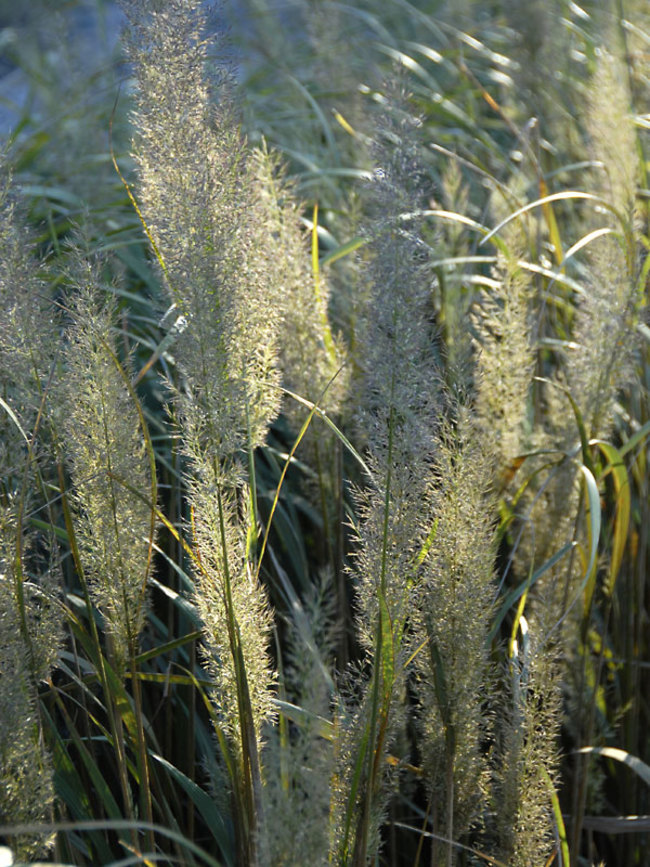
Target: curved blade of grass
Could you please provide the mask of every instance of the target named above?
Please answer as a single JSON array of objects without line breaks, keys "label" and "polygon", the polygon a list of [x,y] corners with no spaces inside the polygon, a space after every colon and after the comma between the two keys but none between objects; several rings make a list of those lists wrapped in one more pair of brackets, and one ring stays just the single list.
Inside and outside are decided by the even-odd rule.
[{"label": "curved blade of grass", "polygon": [[587,746],[577,750],[577,753],[598,755],[615,760],[624,764],[631,768],[649,787],[650,785],[650,766],[637,757],[622,749],[611,747],[593,747]]},{"label": "curved blade of grass", "polygon": [[233,843],[226,824],[213,799],[193,781],[172,764],[161,756],[154,753],[151,757],[164,767],[173,779],[179,784],[195,805],[220,848],[227,867],[234,867],[234,862],[232,856]]},{"label": "curved blade of grass", "polygon": [[[551,282],[547,288],[547,293],[553,284],[558,283],[571,289],[581,296],[585,294],[584,287],[577,281],[555,270],[533,263],[520,259],[517,263],[519,267],[527,271],[549,278]],[[570,310],[568,306],[564,309]]]},{"label": "curved blade of grass", "polygon": [[[558,272],[563,270],[570,259],[587,246],[594,241],[609,234],[613,234],[614,230],[608,227],[604,227],[595,230],[582,237],[573,245],[568,249],[564,256],[558,264]],[[560,282],[564,285],[569,285],[565,280],[559,279],[559,274],[553,277],[546,288],[546,292],[550,292],[555,283]],[[581,289],[580,294],[584,294],[584,290]]]},{"label": "curved blade of grass", "polygon": [[495,264],[497,261],[497,257],[493,256],[487,256],[468,255],[464,256],[450,257],[432,261],[429,265],[433,268],[437,268],[462,264]]},{"label": "curved blade of grass", "polygon": [[434,217],[445,220],[457,222],[482,234],[486,235],[490,232],[485,226],[466,216],[455,212],[442,209],[427,209],[399,214],[399,219],[406,222],[421,217]]},{"label": "curved blade of grass", "polygon": [[[285,388],[281,388],[282,391],[296,401],[312,411],[316,415],[331,429],[344,446],[348,452],[352,455],[371,481],[374,481],[374,475],[361,455],[337,426],[316,404]],[[293,459],[293,454],[289,454],[289,458]]]},{"label": "curved blade of grass", "polygon": [[333,741],[335,737],[335,725],[330,721],[301,707],[286,701],[275,698],[274,703],[280,713],[286,717],[299,727],[308,727],[320,737],[329,741]]},{"label": "curved blade of grass", "polygon": [[574,255],[589,244],[598,239],[609,234],[613,234],[614,230],[609,227],[601,227],[601,228],[594,230],[581,238],[568,249],[564,257],[558,265],[558,268],[562,268],[567,262]]},{"label": "curved blade of grass", "polygon": [[334,250],[328,253],[320,259],[320,266],[322,267],[333,263],[355,251],[367,243],[367,239],[360,237],[356,237],[338,247]]},{"label": "curved blade of grass", "polygon": [[619,455],[623,457],[643,442],[650,434],[650,421],[648,421],[632,436],[631,436],[619,450]]},{"label": "curved blade of grass", "polygon": [[433,63],[438,64],[449,65],[449,61],[445,60],[444,56],[432,47],[418,42],[407,41],[406,46],[421,54]]},{"label": "curved blade of grass", "polygon": [[435,93],[439,92],[440,85],[421,64],[409,55],[404,52],[390,46],[379,44],[377,47],[379,51],[392,59],[395,63],[403,66],[416,76]]},{"label": "curved blade of grass", "polygon": [[84,831],[103,830],[115,830],[150,831],[158,835],[168,838],[199,858],[209,867],[224,867],[221,863],[199,846],[181,834],[158,824],[133,820],[91,820],[75,822],[58,822],[46,824],[37,823],[10,825],[0,825],[0,835],[11,835],[50,832],[64,832],[79,833]]},{"label": "curved blade of grass", "polygon": [[436,840],[461,851],[468,852],[488,864],[493,865],[493,867],[509,867],[505,863],[481,851],[445,837],[398,821],[393,823],[396,827],[411,831],[426,838]]},{"label": "curved blade of grass", "polygon": [[[600,498],[596,481],[590,470],[582,465],[581,470],[585,478],[587,495],[588,539],[590,550],[589,562],[585,572],[585,577],[581,585],[585,590],[585,606],[591,603],[597,575],[596,564],[597,550],[600,533],[601,515]],[[586,607],[586,611],[590,610]]]},{"label": "curved blade of grass", "polygon": [[515,219],[524,214],[547,203],[565,200],[586,200],[595,202],[610,211],[620,220],[620,216],[617,211],[607,200],[593,194],[580,191],[571,190],[555,193],[537,199],[532,202],[528,203],[515,211],[503,220],[483,237],[479,244],[481,246],[491,239],[503,228]]},{"label": "curved blade of grass", "polygon": [[569,542],[563,546],[538,569],[535,571],[530,579],[523,582],[517,587],[512,589],[505,598],[496,616],[491,630],[488,636],[488,643],[492,643],[507,613],[510,609],[521,597],[526,592],[533,586],[540,577],[559,562],[563,556],[571,550],[574,546],[574,542]]}]

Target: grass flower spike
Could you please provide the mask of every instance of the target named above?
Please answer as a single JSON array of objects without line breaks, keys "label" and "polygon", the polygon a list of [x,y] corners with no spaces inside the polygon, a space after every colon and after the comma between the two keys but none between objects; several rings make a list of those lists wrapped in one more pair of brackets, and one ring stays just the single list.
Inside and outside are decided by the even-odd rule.
[{"label": "grass flower spike", "polygon": [[72,277],[77,285],[72,307],[72,324],[68,331],[66,397],[70,411],[66,419],[66,441],[78,521],[77,530],[81,559],[94,601],[105,618],[115,660],[120,667],[128,664],[137,649],[147,610],[147,581],[151,570],[152,514],[155,502],[149,505],[139,492],[152,492],[152,482],[140,417],[130,391],[130,373],[119,363],[113,331],[114,311],[110,305],[104,307],[98,295],[100,278],[97,266],[81,261]]}]

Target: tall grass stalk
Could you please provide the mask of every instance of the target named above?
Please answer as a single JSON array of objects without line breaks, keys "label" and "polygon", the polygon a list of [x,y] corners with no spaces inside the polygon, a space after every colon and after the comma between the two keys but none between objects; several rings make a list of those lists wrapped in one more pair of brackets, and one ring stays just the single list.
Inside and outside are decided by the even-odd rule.
[{"label": "tall grass stalk", "polygon": [[257,223],[256,165],[247,159],[245,142],[238,127],[226,79],[210,80],[201,4],[182,1],[160,9],[154,4],[134,3],[130,50],[138,80],[135,147],[142,211],[172,303],[183,321],[174,348],[183,382],[172,388],[180,414],[195,553],[196,603],[204,623],[206,660],[215,684],[213,695],[218,714],[217,733],[234,800],[239,857],[251,864],[266,861],[260,750],[262,723],[274,716],[271,701],[274,677],[268,654],[269,618],[265,594],[256,577],[257,511],[253,449],[263,441],[279,400],[276,354],[277,308],[274,294],[280,290],[262,264],[262,223]]},{"label": "tall grass stalk", "polygon": [[[44,740],[44,726],[38,698],[39,682],[50,677],[58,656],[61,637],[58,558],[50,535],[30,528],[28,518],[34,503],[34,493],[43,487],[40,464],[43,397],[50,382],[55,355],[55,338],[50,319],[45,277],[34,256],[33,243],[25,229],[24,218],[11,190],[5,163],[2,168],[0,255],[0,295],[4,312],[0,333],[1,442],[0,451],[0,679],[2,683],[0,706],[0,811],[6,821],[17,824],[51,822],[55,795],[50,751]],[[36,831],[11,840],[19,856],[26,859],[52,847],[53,835]]]},{"label": "tall grass stalk", "polygon": [[358,619],[361,643],[370,669],[369,681],[358,686],[363,698],[348,720],[343,716],[339,722],[344,745],[339,748],[340,762],[346,762],[338,773],[340,824],[332,854],[338,863],[360,865],[373,858],[380,845],[379,828],[387,804],[386,755],[400,727],[399,700],[406,687],[404,632],[411,590],[417,571],[416,557],[429,528],[423,523],[422,502],[434,443],[438,390],[435,373],[435,344],[428,324],[426,274],[417,227],[402,218],[411,206],[418,165],[410,127],[416,124],[398,103],[378,134],[377,161],[373,189],[374,207],[380,218],[369,226],[368,272],[372,280],[367,302],[363,349],[357,359],[363,375],[359,386],[358,424],[367,434],[375,489],[359,496],[361,520],[354,570],[358,580]]}]

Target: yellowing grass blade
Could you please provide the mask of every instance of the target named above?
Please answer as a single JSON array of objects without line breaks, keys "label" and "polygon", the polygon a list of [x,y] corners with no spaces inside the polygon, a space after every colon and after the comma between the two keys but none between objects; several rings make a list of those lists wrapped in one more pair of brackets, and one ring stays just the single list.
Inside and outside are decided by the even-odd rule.
[{"label": "yellowing grass blade", "polygon": [[559,839],[559,847],[562,867],[570,867],[570,860],[567,836],[562,814],[561,808],[556,790],[551,778],[546,769],[542,767],[543,775],[549,788],[549,793],[551,801]]},{"label": "yellowing grass blade", "polygon": [[555,260],[558,266],[562,264],[564,258],[562,248],[561,239],[557,222],[551,202],[548,199],[548,188],[543,177],[539,177],[539,185],[540,197],[542,201],[542,211],[549,233],[550,240],[553,247]]},{"label": "yellowing grass blade", "polygon": [[612,592],[619,572],[627,540],[630,520],[631,506],[630,484],[628,474],[621,454],[614,446],[608,443],[597,440],[597,444],[607,459],[608,465],[601,479],[611,472],[614,484],[616,499],[616,508],[610,568],[610,584],[609,591]]},{"label": "yellowing grass blade", "polygon": [[344,130],[350,135],[355,138],[357,138],[358,134],[345,118],[337,110],[333,108],[332,113],[335,119]]}]

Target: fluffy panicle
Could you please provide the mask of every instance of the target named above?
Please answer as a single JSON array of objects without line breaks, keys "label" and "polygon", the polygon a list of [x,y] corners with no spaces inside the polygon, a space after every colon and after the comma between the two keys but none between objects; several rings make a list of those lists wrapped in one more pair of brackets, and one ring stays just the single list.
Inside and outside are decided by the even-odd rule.
[{"label": "fluffy panicle", "polygon": [[477,399],[476,410],[481,435],[488,440],[495,455],[499,455],[501,466],[505,466],[521,452],[534,367],[534,352],[531,335],[531,293],[530,277],[518,267],[516,256],[501,254],[493,273],[494,283],[480,295],[473,312],[473,316],[478,354],[476,368]]},{"label": "fluffy panicle", "polygon": [[[30,495],[36,483],[36,418],[54,358],[56,336],[41,274],[31,255],[31,241],[10,193],[9,180],[2,176],[0,196],[0,303],[3,313],[0,323],[0,390],[6,405],[0,410],[0,824],[42,823],[52,821],[54,790],[50,760],[44,744],[37,695],[38,681],[48,678],[58,656],[61,640],[61,625],[57,598],[60,576],[50,540],[38,538],[36,532],[24,528]],[[44,853],[53,841],[52,834],[31,833],[10,840],[18,858],[28,860]]]},{"label": "fluffy panicle", "polygon": [[[300,224],[300,213],[291,188],[279,163],[265,148],[252,153],[257,177],[258,215],[264,222],[264,233],[271,242],[271,250],[266,253],[278,306],[282,313],[280,357],[284,385],[294,393],[320,405],[327,412],[335,415],[339,409],[344,395],[346,376],[340,369],[345,361],[344,351],[332,335],[328,307],[330,290],[325,274],[314,275],[309,246],[310,240]],[[304,409],[290,399],[285,408],[298,430],[305,416]]]},{"label": "fluffy panicle", "polygon": [[540,637],[543,631],[542,624],[530,632],[524,618],[509,670],[506,694],[511,704],[500,711],[504,722],[501,728],[494,807],[500,844],[500,858],[513,867],[526,867],[547,862],[554,844],[553,823],[550,792],[554,784],[559,756],[557,747],[560,718],[560,693],[558,672],[552,649]]},{"label": "fluffy panicle", "polygon": [[[426,530],[422,524],[425,513],[421,496],[412,496],[422,486],[422,478],[414,473],[410,467],[394,465],[391,470],[389,489],[368,490],[357,492],[357,509],[360,520],[354,563],[354,573],[358,582],[357,625],[360,639],[366,651],[371,654],[375,643],[381,598],[386,602],[394,624],[403,623],[407,612],[410,585],[416,574],[416,561],[426,537]],[[378,473],[385,472],[385,468],[370,458],[370,467]]]},{"label": "fluffy panicle", "polygon": [[357,502],[360,521],[353,569],[357,590],[356,623],[359,639],[371,672],[369,679],[356,671],[356,689],[361,695],[359,702],[339,711],[336,723],[336,772],[333,780],[332,851],[339,864],[362,863],[362,858],[378,851],[381,843],[380,830],[390,796],[386,755],[403,721],[401,710],[405,687],[405,663],[407,655],[404,630],[411,611],[412,585],[417,573],[418,555],[425,543],[426,529],[422,495],[422,479],[408,466],[391,462],[389,469],[371,456],[368,460],[378,479],[386,474],[386,486],[357,493]]},{"label": "fluffy panicle", "polygon": [[281,694],[301,710],[300,725],[279,727],[272,732],[266,753],[267,779],[265,796],[273,865],[309,864],[320,867],[328,863],[330,792],[330,780],[333,769],[333,747],[321,728],[330,714],[333,685],[330,673],[337,637],[335,622],[334,589],[329,578],[315,585],[304,607],[295,606],[292,621],[288,624],[289,634]]},{"label": "fluffy panicle", "polygon": [[597,240],[592,246],[588,257],[591,275],[575,316],[574,337],[577,346],[568,357],[567,384],[582,413],[588,435],[595,437],[608,436],[613,422],[614,404],[617,392],[630,376],[630,364],[636,345],[633,335],[633,327],[638,318],[638,301],[635,286],[636,275],[631,271],[629,259],[621,239],[612,234]]},{"label": "fluffy panicle", "polygon": [[[61,626],[56,599],[60,574],[54,562],[49,571],[38,575],[25,572],[30,563],[28,537],[19,528],[17,517],[17,502],[5,502],[0,508],[0,819],[3,824],[47,823],[51,821],[55,795],[49,754],[44,744],[36,690],[39,680],[48,678],[58,655],[61,638]],[[11,844],[19,858],[27,860],[45,852],[53,842],[53,834],[33,832],[12,839]]]},{"label": "fluffy panicle", "polygon": [[242,858],[256,861],[257,834],[262,838],[260,752],[262,724],[271,716],[274,678],[267,651],[271,617],[263,588],[257,579],[251,540],[258,531],[241,517],[255,512],[236,453],[261,445],[280,403],[279,374],[277,367],[278,288],[266,260],[269,250],[266,211],[261,207],[256,165],[239,130],[225,74],[209,78],[204,5],[198,0],[172,0],[166,4],[136,0],[128,5],[132,19],[128,45],[138,83],[134,143],[142,211],[168,290],[182,320],[174,350],[185,382],[174,390],[179,407],[184,450],[189,460],[185,474],[193,520],[192,534],[197,557],[195,598],[205,626],[206,661],[214,683],[213,700],[237,761],[230,766],[232,790],[246,790],[247,815],[236,817]]},{"label": "fluffy panicle", "polygon": [[262,805],[260,749],[263,722],[271,717],[275,677],[267,654],[271,616],[255,565],[256,504],[251,501],[239,455],[262,444],[280,403],[276,342],[279,317],[277,271],[269,265],[268,211],[264,208],[256,161],[250,158],[232,106],[226,74],[209,75],[204,4],[197,0],[173,0],[163,3],[135,0],[128,5],[131,22],[128,45],[138,83],[134,144],[142,212],[169,294],[179,314],[175,352],[184,384],[174,388],[187,463],[185,477],[192,515],[196,589],[195,597],[205,628],[205,656],[214,686],[212,696],[234,761],[227,762],[232,793],[242,807],[234,816],[241,862],[256,863],[266,848]]},{"label": "fluffy panicle", "polygon": [[430,495],[432,528],[412,610],[412,643],[417,677],[414,687],[420,703],[421,748],[427,783],[439,824],[437,833],[455,841],[479,817],[486,804],[487,772],[484,744],[489,739],[490,721],[487,706],[490,680],[487,642],[494,597],[494,498],[491,490],[494,458],[489,451],[489,440],[484,440],[467,406],[459,405],[454,411],[456,418],[441,433]]},{"label": "fluffy panicle", "polygon": [[[583,293],[579,296],[572,326],[572,341],[566,352],[564,380],[582,417],[588,437],[607,437],[611,431],[617,392],[628,378],[635,342],[632,337],[640,306],[636,285],[638,278],[634,234],[634,206],[636,153],[633,123],[629,111],[629,98],[619,62],[603,51],[599,56],[597,71],[590,86],[586,123],[590,135],[593,158],[603,165],[597,174],[595,192],[614,205],[621,220],[612,218],[611,233],[591,240],[585,251],[586,264]],[[531,486],[519,503],[519,512],[525,517],[527,528],[522,536],[516,559],[524,575],[532,564],[541,564],[583,531],[574,524],[581,504],[575,463],[566,460],[549,474],[544,474],[542,487]],[[566,558],[546,573],[536,589],[548,626],[566,616],[566,609],[579,597],[582,569],[578,557]],[[548,388],[545,393],[545,431],[535,435],[544,449],[550,441],[564,451],[572,450],[579,439],[574,417],[563,389]],[[573,624],[580,615],[580,606],[575,604],[572,610]],[[566,623],[562,631],[567,642],[571,632]],[[540,458],[529,469],[530,473],[544,460]],[[566,646],[567,658],[577,649]]]},{"label": "fluffy panicle", "polygon": [[[515,866],[543,863],[549,854],[553,831],[550,793],[556,765],[560,715],[559,700],[561,669],[554,661],[554,650],[540,638],[562,617],[573,573],[564,560],[538,583],[530,617],[536,642],[530,642],[528,624],[522,616],[520,623],[521,647],[510,660],[504,689],[506,705],[495,708],[500,723],[491,731],[495,745],[492,772],[492,806],[497,843],[504,862]],[[549,431],[532,432],[531,391],[536,358],[533,285],[518,261],[527,243],[523,225],[512,222],[503,233],[505,244],[494,269],[492,284],[479,296],[473,314],[477,350],[476,379],[476,430],[497,471],[504,471],[535,437],[543,450],[548,448]],[[571,538],[579,496],[574,484],[575,468],[567,462],[543,477],[541,487],[534,482],[548,455],[527,462],[527,474],[533,481],[517,500],[517,513],[523,523],[517,526],[516,543],[512,553],[519,577],[527,575]],[[513,206],[501,193],[493,193],[491,205],[496,223],[507,216]],[[522,197],[523,174],[515,175],[508,186],[514,201]],[[485,466],[485,458],[472,461],[464,459],[453,462],[455,466]],[[435,552],[441,532],[438,526],[433,548]],[[444,612],[446,607],[432,604],[433,610]],[[490,682],[484,669],[483,687]],[[487,548],[487,539],[475,549]],[[564,405],[562,419],[568,417]],[[556,398],[554,389],[548,400]]]},{"label": "fluffy panicle", "polygon": [[620,219],[612,222],[614,233],[599,238],[588,247],[589,276],[575,316],[574,335],[578,347],[568,359],[568,385],[581,411],[589,436],[607,436],[611,425],[615,395],[629,373],[627,369],[634,346],[630,336],[638,316],[640,300],[636,292],[637,266],[634,233],[635,190],[638,160],[630,100],[621,63],[606,51],[601,50],[596,73],[591,83],[586,121],[591,140],[593,158],[602,164],[595,191],[615,207]]},{"label": "fluffy panicle", "polygon": [[[598,50],[596,70],[589,86],[586,119],[587,131],[591,141],[592,158],[600,163],[598,187],[601,194],[625,217],[630,218],[634,209],[638,163],[637,145],[628,84],[628,71],[617,54],[601,46]],[[617,33],[610,42],[618,47],[619,38]]]},{"label": "fluffy panicle", "polygon": [[[361,672],[352,670],[357,691],[364,687],[362,697],[346,704],[341,697],[334,717],[334,773],[331,780],[330,841],[330,862],[348,867],[375,863],[382,849],[382,828],[387,818],[391,798],[398,788],[400,769],[392,766],[388,760],[396,741],[397,735],[407,726],[404,708],[405,696],[402,677],[397,682],[386,679],[379,682],[382,706],[378,715],[372,682],[365,684]],[[373,774],[368,774],[367,765],[373,766]],[[383,689],[391,691],[387,696]]]},{"label": "fluffy panicle", "polygon": [[[444,339],[447,381],[452,374],[466,374],[466,366],[471,353],[467,324],[472,296],[467,292],[465,268],[458,264],[438,269],[438,279],[432,286],[439,326]],[[469,199],[469,187],[456,160],[450,158],[445,165],[440,181],[441,186],[440,195],[430,199],[430,206],[470,217],[475,217],[475,209]],[[441,222],[435,229],[435,236],[430,242],[435,249],[437,259],[450,259],[471,256],[473,251],[471,239],[462,224],[450,220]]]},{"label": "fluffy panicle", "polygon": [[[20,216],[18,205],[11,194],[10,181],[0,158],[0,310],[0,385],[4,397],[8,397],[25,430],[30,431],[39,407],[40,397],[47,382],[56,352],[57,333],[53,322],[52,308],[40,269],[32,257],[32,240]],[[7,457],[6,450],[13,443],[19,442],[13,434],[0,438],[0,458]],[[3,411],[0,425],[11,424]]]},{"label": "fluffy panicle", "polygon": [[[639,312],[634,211],[636,147],[629,97],[620,64],[606,52],[601,52],[589,91],[586,119],[593,159],[603,166],[597,170],[594,192],[615,207],[616,215],[599,208],[599,221],[586,229],[601,229],[603,212],[608,214],[610,234],[592,237],[581,255],[588,266],[582,270],[584,292],[577,296],[564,372],[565,382],[585,424],[587,438],[611,435],[616,394],[626,379],[634,347],[633,331]],[[526,612],[537,643],[526,664],[529,679],[505,741],[503,790],[499,798],[499,812],[504,818],[502,834],[510,840],[503,851],[509,864],[526,864],[543,860],[550,849],[549,836],[552,825],[548,804],[548,784],[539,773],[544,767],[553,778],[558,730],[558,688],[562,679],[575,694],[568,702],[581,710],[572,721],[575,730],[583,729],[587,705],[583,691],[570,686],[584,678],[584,657],[579,656],[579,620],[585,615],[581,601],[584,567],[577,556],[568,554],[537,582]],[[579,520],[581,495],[576,463],[567,459],[537,476],[546,458],[541,456],[527,463],[527,475],[534,480],[517,505],[525,524],[514,555],[516,568],[521,577],[545,562],[565,544],[577,540],[585,546],[583,520]],[[579,441],[574,416],[563,389],[549,388],[544,393],[545,431],[534,434],[543,449],[550,443],[569,453]],[[542,635],[551,635],[562,653],[542,641]],[[576,666],[577,675],[567,677],[567,666]]]},{"label": "fluffy panicle", "polygon": [[193,509],[193,539],[197,556],[195,572],[197,605],[205,626],[204,638],[207,664],[214,684],[213,698],[224,726],[236,750],[241,749],[242,738],[240,696],[237,678],[237,649],[233,642],[239,643],[243,656],[257,741],[260,742],[263,723],[274,717],[272,689],[275,679],[268,652],[268,642],[272,619],[265,591],[254,575],[252,565],[247,558],[246,527],[239,519],[234,496],[212,463],[195,464],[196,478],[189,481],[190,497]]},{"label": "fluffy panicle", "polygon": [[66,350],[67,374],[63,398],[68,411],[65,422],[67,456],[73,483],[80,554],[93,599],[104,616],[117,662],[124,664],[136,650],[146,613],[146,587],[150,564],[152,525],[152,508],[146,502],[153,489],[139,415],[128,386],[129,366],[121,367],[117,359],[113,330],[114,310],[109,306],[103,306],[98,298],[99,274],[94,265],[79,260],[74,279],[78,292],[70,302],[72,317]]},{"label": "fluffy panicle", "polygon": [[174,351],[191,393],[191,399],[178,395],[184,415],[200,408],[205,420],[205,448],[222,459],[248,443],[254,446],[262,442],[279,403],[275,342],[278,320],[274,286],[270,284],[264,258],[268,245],[255,205],[255,170],[248,164],[246,143],[239,130],[224,74],[220,80],[208,80],[204,6],[197,0],[171,0],[165,4],[136,0],[126,7],[133,21],[127,41],[137,80],[134,145],[142,213],[164,273],[165,283],[183,321]]},{"label": "fluffy panicle", "polygon": [[404,687],[404,633],[410,588],[417,569],[417,556],[427,532],[423,500],[435,439],[438,393],[428,284],[424,267],[425,251],[414,218],[407,216],[417,208],[427,190],[417,158],[416,123],[400,106],[379,134],[378,161],[373,192],[376,220],[369,230],[367,273],[371,282],[358,363],[361,370],[358,420],[366,438],[376,487],[360,497],[363,504],[354,572],[357,580],[360,631],[371,674],[369,681],[360,687],[364,695],[358,710],[341,719],[336,801],[345,818],[334,822],[340,829],[336,842],[340,863],[361,863],[379,847],[379,824],[389,796],[385,781],[385,755],[399,725],[396,709]]},{"label": "fluffy panicle", "polygon": [[356,571],[360,584],[359,596],[367,647],[372,646],[380,597],[387,603],[391,622],[396,630],[403,621],[408,581],[413,575],[413,561],[426,530],[421,524],[422,504],[434,450],[439,404],[436,346],[431,321],[432,311],[425,248],[412,214],[426,194],[425,183],[417,157],[416,140],[418,123],[404,112],[395,111],[398,120],[391,120],[379,134],[378,155],[382,167],[376,169],[372,195],[377,219],[370,229],[367,270],[371,283],[358,361],[363,376],[359,388],[358,423],[366,438],[376,489],[362,496],[362,516]]},{"label": "fluffy panicle", "polygon": [[426,462],[433,448],[438,402],[436,370],[438,358],[432,325],[431,276],[426,270],[427,250],[420,236],[416,218],[410,216],[426,198],[426,179],[419,165],[415,140],[419,123],[410,116],[403,115],[386,130],[378,148],[378,164],[371,193],[376,219],[369,229],[371,240],[367,271],[371,284],[358,360],[363,374],[362,392],[360,396],[359,425],[367,438],[369,450],[377,461],[387,468],[389,464],[412,467],[417,478],[417,462]]},{"label": "fluffy panicle", "polygon": [[[271,250],[265,250],[271,285],[275,287],[277,309],[281,312],[279,359],[283,386],[295,395],[317,405],[339,424],[349,379],[343,342],[333,335],[329,312],[330,288],[326,273],[312,265],[311,239],[300,223],[300,211],[282,165],[264,147],[252,153],[257,175],[257,210],[264,234],[271,242]],[[340,519],[337,462],[340,444],[332,430],[318,418],[313,417],[308,435],[300,443],[299,459],[317,471],[317,477],[305,479],[305,493],[322,512],[325,528],[335,527]],[[291,426],[293,436],[297,435],[308,416],[309,409],[292,395],[286,395],[282,409]]]}]

